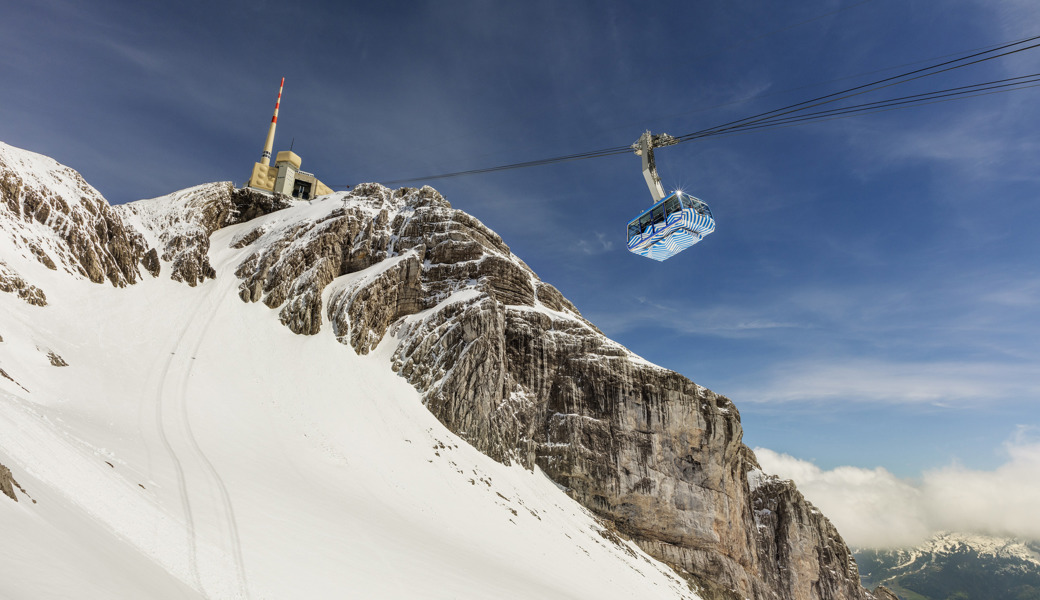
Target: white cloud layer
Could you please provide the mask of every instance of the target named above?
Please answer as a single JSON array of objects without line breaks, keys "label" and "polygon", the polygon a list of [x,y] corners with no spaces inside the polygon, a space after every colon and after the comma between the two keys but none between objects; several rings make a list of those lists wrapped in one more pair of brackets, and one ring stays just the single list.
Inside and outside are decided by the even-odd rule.
[{"label": "white cloud layer", "polygon": [[1021,539],[1040,540],[1040,520],[1036,517],[1040,502],[1040,441],[1026,441],[1024,428],[1014,440],[1006,444],[1007,461],[992,471],[972,470],[956,464],[925,472],[918,482],[899,479],[884,468],[867,469],[845,466],[825,471],[810,462],[764,448],[756,448],[755,452],[765,472],[794,480],[802,494],[829,517],[851,547],[887,548],[916,545],[940,530],[1017,537]]},{"label": "white cloud layer", "polygon": [[809,360],[785,363],[777,366],[771,374],[762,380],[728,390],[729,395],[752,402],[852,401],[891,404],[930,404],[939,406],[983,403],[1040,396],[1040,386],[1034,364],[1004,364],[993,362],[918,362],[914,363],[861,359],[840,359],[831,361]]}]

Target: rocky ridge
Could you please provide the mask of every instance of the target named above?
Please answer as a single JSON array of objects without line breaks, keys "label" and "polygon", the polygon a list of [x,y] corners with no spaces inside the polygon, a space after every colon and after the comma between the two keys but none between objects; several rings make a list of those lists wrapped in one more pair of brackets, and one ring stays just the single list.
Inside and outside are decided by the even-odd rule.
[{"label": "rocky ridge", "polygon": [[621,536],[628,537],[697,584],[704,598],[808,599],[875,598],[860,586],[855,563],[837,532],[789,483],[757,479],[755,455],[743,444],[739,413],[732,402],[673,372],[648,363],[606,337],[551,285],[540,280],[496,234],[468,214],[454,209],[433,188],[391,190],[371,183],[306,204],[233,188],[230,183],[210,184],[113,209],[73,171],[34,154],[26,173],[58,173],[52,187],[35,183],[9,159],[20,152],[2,147],[4,225],[38,228],[14,248],[42,264],[97,282],[127,285],[139,280],[141,268],[155,276],[168,265],[172,278],[195,287],[217,276],[208,258],[210,234],[223,227],[242,225],[232,244],[244,257],[235,270],[241,299],[276,309],[283,324],[298,334],[313,335],[327,327],[338,340],[363,355],[387,343],[394,369],[420,391],[428,408],[448,427],[494,459],[540,469]]},{"label": "rocky ridge", "polygon": [[976,598],[982,600],[1010,598],[1033,600],[1040,598],[1040,543],[986,535],[942,532],[914,548],[890,549],[862,549],[855,552],[862,567],[864,580],[890,587],[906,598],[938,599],[943,598]]},{"label": "rocky ridge", "polygon": [[1040,543],[1023,541],[1018,539],[986,535],[949,532],[941,532],[911,551],[903,551],[908,560],[927,554],[939,555],[960,553],[970,551],[984,557],[1019,560],[1040,569]]},{"label": "rocky ridge", "polygon": [[[76,172],[47,157],[0,143],[0,226],[4,231],[4,253],[17,253],[51,270],[63,270],[71,275],[99,283],[107,281],[118,287],[136,283],[141,277],[139,265],[148,250],[140,233],[129,227],[107,201]],[[15,292],[29,303],[41,305],[46,303],[44,293],[10,267],[0,263],[0,289]]]},{"label": "rocky ridge", "polygon": [[245,189],[236,189],[230,181],[200,185],[158,198],[140,201],[114,207],[115,212],[143,232],[151,247],[144,262],[146,268],[154,277],[160,274],[160,258],[171,266],[171,278],[194,287],[208,279],[216,279],[216,273],[209,261],[210,235],[216,230],[287,207],[289,202]]},{"label": "rocky ridge", "polygon": [[617,531],[698,583],[705,598],[872,598],[860,586],[854,559],[829,521],[803,499],[790,482],[749,486],[748,473],[757,467],[752,451],[742,444],[739,414],[730,400],[645,361],[604,336],[553,287],[539,279],[498,237],[471,216],[454,209],[432,188],[392,190],[369,184],[313,203],[305,216],[291,210],[257,220],[234,244],[256,249],[237,267],[241,299],[278,309],[281,322],[298,334],[317,334],[326,323],[339,340],[364,355],[383,343],[393,344],[393,368],[422,392],[428,408],[449,428],[495,459],[539,468]]}]

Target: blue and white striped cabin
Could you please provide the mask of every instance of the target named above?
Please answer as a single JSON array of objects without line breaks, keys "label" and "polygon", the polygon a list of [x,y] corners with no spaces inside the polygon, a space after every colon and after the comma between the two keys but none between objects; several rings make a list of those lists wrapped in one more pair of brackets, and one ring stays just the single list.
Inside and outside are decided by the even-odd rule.
[{"label": "blue and white striped cabin", "polygon": [[708,205],[697,198],[677,191],[648,208],[628,224],[628,248],[631,252],[660,261],[665,260],[693,245],[715,230],[715,223]]}]

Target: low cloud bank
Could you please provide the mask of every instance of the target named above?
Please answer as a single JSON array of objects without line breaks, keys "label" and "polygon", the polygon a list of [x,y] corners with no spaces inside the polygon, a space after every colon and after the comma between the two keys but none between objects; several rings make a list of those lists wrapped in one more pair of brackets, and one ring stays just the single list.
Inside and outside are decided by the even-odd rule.
[{"label": "low cloud bank", "polygon": [[956,464],[925,472],[918,481],[900,479],[882,467],[871,469],[844,466],[825,471],[810,462],[764,448],[754,449],[765,472],[793,480],[803,495],[830,518],[850,546],[866,548],[888,548],[916,545],[940,530],[1016,537],[1021,539],[1040,540],[1040,520],[1036,516],[1040,506],[1040,441],[1027,441],[1022,430],[1015,439],[1005,445],[1008,457],[1006,462],[992,471],[972,470]]},{"label": "low cloud bank", "polygon": [[838,359],[834,361],[795,361],[777,365],[774,372],[762,380],[727,391],[727,395],[750,402],[847,402],[852,401],[885,404],[978,405],[980,401],[996,404],[1007,399],[1040,397],[1040,385],[1036,377],[1034,364],[1010,364],[956,361],[899,363],[864,359],[856,360]]}]

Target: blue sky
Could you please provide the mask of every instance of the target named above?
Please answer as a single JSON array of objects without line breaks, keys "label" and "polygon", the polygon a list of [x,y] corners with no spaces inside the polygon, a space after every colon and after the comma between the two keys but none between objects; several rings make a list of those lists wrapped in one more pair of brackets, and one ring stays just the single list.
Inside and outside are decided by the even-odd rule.
[{"label": "blue sky", "polygon": [[[1009,445],[1035,444],[1040,421],[1040,142],[1040,88],[906,110],[688,143],[657,151],[664,186],[683,189],[711,203],[718,229],[702,243],[662,264],[631,255],[624,248],[625,223],[650,201],[635,154],[432,182],[451,202],[496,230],[543,279],[554,284],[609,335],[643,356],[732,398],[742,412],[746,442],[827,468],[880,468],[909,481],[950,465],[986,473],[1009,462]],[[287,77],[275,151],[294,146],[306,169],[332,185],[383,181],[518,162],[631,143],[646,129],[680,135],[907,70],[930,59],[1040,34],[1040,6],[1031,0],[854,0],[654,2],[184,2],[171,4],[38,0],[6,7],[0,25],[0,141],[44,153],[78,170],[114,204],[154,196],[211,180],[243,181],[261,151],[280,76]],[[864,101],[1040,72],[1039,48],[865,97]]]}]

